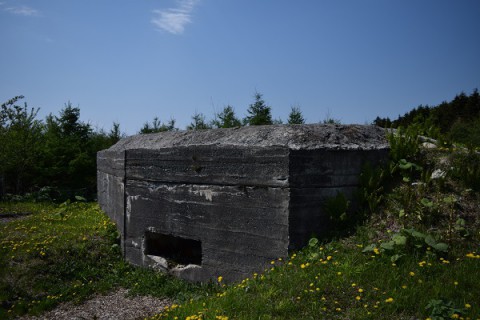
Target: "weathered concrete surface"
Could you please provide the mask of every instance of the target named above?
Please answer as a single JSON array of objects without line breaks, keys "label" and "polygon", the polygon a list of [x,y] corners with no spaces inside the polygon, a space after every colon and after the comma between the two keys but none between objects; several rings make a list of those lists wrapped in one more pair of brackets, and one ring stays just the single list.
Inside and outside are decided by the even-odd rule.
[{"label": "weathered concrete surface", "polygon": [[261,270],[273,259],[287,256],[289,251],[301,248],[313,234],[320,236],[330,228],[330,221],[323,211],[325,200],[342,192],[352,201],[362,166],[367,162],[374,165],[385,159],[388,153],[388,145],[383,130],[377,127],[353,125],[280,125],[276,126],[254,126],[231,129],[220,129],[200,131],[184,131],[135,136],[122,140],[111,148],[98,153],[98,197],[101,207],[116,223],[122,235],[122,246],[126,259],[135,264],[167,270],[180,277],[195,281],[207,281],[221,275],[228,281],[239,280]]}]

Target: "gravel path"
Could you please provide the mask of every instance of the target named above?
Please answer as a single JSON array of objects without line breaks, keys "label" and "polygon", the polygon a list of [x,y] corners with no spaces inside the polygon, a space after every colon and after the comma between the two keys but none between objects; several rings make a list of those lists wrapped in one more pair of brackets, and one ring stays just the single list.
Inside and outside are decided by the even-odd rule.
[{"label": "gravel path", "polygon": [[120,289],[105,295],[98,295],[91,299],[79,305],[75,305],[71,303],[65,303],[60,305],[56,308],[38,317],[27,316],[19,319],[26,320],[48,320],[52,319],[59,320],[89,320],[94,319],[98,320],[117,319],[127,320],[142,319],[146,317],[152,316],[162,311],[167,306],[173,303],[168,299],[163,299],[146,296],[141,296],[127,297],[128,290],[124,289]]}]

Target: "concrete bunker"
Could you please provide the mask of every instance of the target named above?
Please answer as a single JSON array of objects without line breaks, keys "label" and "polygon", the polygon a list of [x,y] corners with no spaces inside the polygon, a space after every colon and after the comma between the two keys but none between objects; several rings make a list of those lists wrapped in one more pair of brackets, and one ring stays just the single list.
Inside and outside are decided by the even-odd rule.
[{"label": "concrete bunker", "polygon": [[221,275],[227,281],[240,280],[264,269],[271,260],[287,256],[290,251],[299,249],[305,245],[313,234],[322,237],[331,227],[331,222],[324,210],[325,201],[341,192],[354,204],[354,193],[358,185],[359,175],[365,163],[375,165],[388,157],[388,146],[383,129],[372,126],[350,125],[315,125],[292,125],[254,126],[226,129],[169,132],[129,137],[97,155],[98,200],[101,207],[116,223],[121,235],[121,246],[126,259],[135,264],[162,269],[187,280],[208,281]]}]

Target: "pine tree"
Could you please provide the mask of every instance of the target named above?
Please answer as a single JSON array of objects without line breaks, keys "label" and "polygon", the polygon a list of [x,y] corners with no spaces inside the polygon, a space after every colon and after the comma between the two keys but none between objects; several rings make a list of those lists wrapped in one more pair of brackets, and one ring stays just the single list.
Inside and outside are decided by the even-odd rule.
[{"label": "pine tree", "polygon": [[189,125],[187,126],[187,130],[198,130],[211,129],[211,126],[206,122],[205,115],[196,112],[192,117],[193,122]]},{"label": "pine tree", "polygon": [[176,120],[172,118],[168,123],[163,123],[157,118],[159,117],[155,117],[152,122],[153,123],[146,122],[140,130],[139,133],[142,134],[155,133],[169,131],[176,131],[175,124]]},{"label": "pine tree", "polygon": [[301,108],[297,106],[293,106],[292,108],[291,106],[291,111],[289,115],[288,122],[288,124],[304,124],[305,122],[305,120],[300,109]]},{"label": "pine tree", "polygon": [[271,107],[266,105],[264,100],[262,98],[262,94],[255,92],[255,102],[249,106],[247,111],[249,115],[244,118],[244,124],[249,125],[269,125],[273,124],[271,113]]},{"label": "pine tree", "polygon": [[222,112],[216,114],[216,119],[212,121],[212,125],[217,128],[228,128],[237,127],[241,126],[241,122],[235,115],[235,113],[233,107],[227,105],[223,110]]}]

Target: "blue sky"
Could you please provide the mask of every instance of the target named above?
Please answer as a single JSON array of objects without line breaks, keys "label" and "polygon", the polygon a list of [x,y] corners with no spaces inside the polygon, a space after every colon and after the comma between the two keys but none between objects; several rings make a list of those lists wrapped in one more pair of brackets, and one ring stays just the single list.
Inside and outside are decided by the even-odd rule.
[{"label": "blue sky", "polygon": [[108,0],[96,1],[74,0],[0,0],[0,103],[21,94],[30,107],[38,107],[42,118],[50,113],[57,115],[68,101],[80,107],[82,120],[109,131],[113,122],[119,122],[123,131],[132,135],[155,116],[165,122],[174,117],[182,130],[189,123],[194,112],[202,112],[210,119],[227,105],[233,106],[238,116],[243,118],[255,92],[262,93],[275,118],[286,120],[291,106],[300,106],[308,123],[320,122],[328,115],[345,123],[368,123],[377,116],[394,118],[421,104],[436,105],[464,91],[468,94],[480,86],[480,0],[362,0],[262,0]]}]

